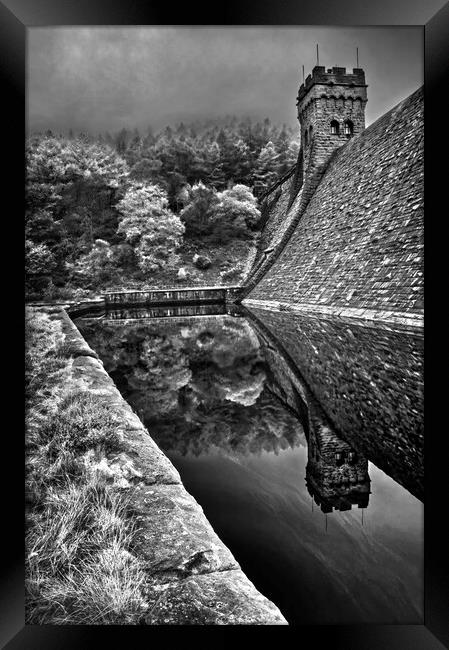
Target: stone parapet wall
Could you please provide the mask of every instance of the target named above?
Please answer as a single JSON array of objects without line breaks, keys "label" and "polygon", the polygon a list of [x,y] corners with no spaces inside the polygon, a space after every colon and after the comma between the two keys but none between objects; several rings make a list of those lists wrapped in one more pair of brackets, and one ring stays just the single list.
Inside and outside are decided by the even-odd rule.
[{"label": "stone parapet wall", "polygon": [[119,489],[125,490],[129,498],[129,508],[135,515],[138,530],[133,551],[144,566],[147,578],[145,589],[149,607],[146,623],[150,625],[170,624],[271,625],[286,624],[285,619],[274,604],[258,592],[242,571],[232,554],[215,533],[199,505],[183,486],[178,472],[152,439],[141,420],[123,398],[104,368],[95,351],[91,349],[65,311],[53,307],[52,318],[60,319],[65,337],[66,353],[73,358],[69,389],[84,390],[106,401],[123,422],[121,451],[108,456],[106,468]]}]

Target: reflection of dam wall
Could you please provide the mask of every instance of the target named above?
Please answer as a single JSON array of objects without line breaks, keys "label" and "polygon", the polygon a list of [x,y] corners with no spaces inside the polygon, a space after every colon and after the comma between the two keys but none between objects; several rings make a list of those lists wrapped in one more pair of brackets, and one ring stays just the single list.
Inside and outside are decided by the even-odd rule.
[{"label": "reflection of dam wall", "polygon": [[339,433],[377,465],[420,499],[423,495],[423,385],[422,368],[423,339],[418,331],[395,331],[386,328],[362,326],[336,319],[330,320],[292,313],[278,312],[251,308],[251,313],[260,318],[291,356],[315,396]]},{"label": "reflection of dam wall", "polygon": [[287,351],[259,321],[252,320],[252,325],[259,337],[267,366],[267,384],[271,393],[275,395],[285,405],[295,412],[305,431],[308,445],[308,463],[306,469],[306,481],[309,492],[324,512],[330,512],[334,509],[339,510],[349,510],[354,503],[360,507],[367,507],[370,493],[370,483],[367,458],[336,434],[329,420],[312,394],[307,384],[294,364]]}]

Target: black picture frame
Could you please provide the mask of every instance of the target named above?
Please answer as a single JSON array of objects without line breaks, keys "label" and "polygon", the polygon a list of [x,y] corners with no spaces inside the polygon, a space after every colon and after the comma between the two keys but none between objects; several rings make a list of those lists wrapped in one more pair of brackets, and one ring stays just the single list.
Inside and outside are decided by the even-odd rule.
[{"label": "black picture frame", "polygon": [[[442,440],[448,434],[440,424],[445,422],[445,382],[435,382],[430,364],[440,361],[445,321],[431,312],[444,301],[444,294],[437,291],[440,300],[430,300],[431,289],[446,275],[436,265],[444,259],[446,242],[438,233],[444,220],[446,165],[438,161],[440,149],[447,157],[447,110],[443,100],[443,91],[448,79],[449,5],[439,0],[379,0],[375,3],[364,0],[287,0],[274,2],[228,1],[207,8],[187,3],[177,6],[167,3],[136,0],[3,0],[0,4],[0,70],[2,78],[4,136],[11,140],[3,152],[5,169],[2,175],[4,198],[12,197],[11,206],[4,214],[3,228],[13,229],[13,239],[17,246],[3,270],[4,290],[10,328],[4,352],[11,352],[11,360],[4,363],[10,393],[18,396],[18,409],[13,409],[13,424],[3,427],[4,465],[12,467],[11,477],[3,481],[3,539],[7,548],[2,554],[2,575],[0,588],[1,646],[12,650],[87,648],[110,643],[175,643],[219,646],[243,640],[247,643],[287,641],[306,648],[319,646],[354,650],[436,650],[449,646],[449,596],[447,539],[443,532],[446,506],[446,457],[441,451]],[[23,440],[18,424],[20,420],[23,370],[20,353],[23,348],[23,225],[26,30],[33,26],[68,25],[128,25],[368,25],[421,25],[424,29],[425,53],[425,132],[426,298],[426,374],[425,619],[423,625],[386,625],[271,627],[149,627],[29,626],[24,625],[24,542],[23,499],[24,493]],[[10,248],[10,233],[2,249]],[[5,413],[13,408],[8,402]]]}]

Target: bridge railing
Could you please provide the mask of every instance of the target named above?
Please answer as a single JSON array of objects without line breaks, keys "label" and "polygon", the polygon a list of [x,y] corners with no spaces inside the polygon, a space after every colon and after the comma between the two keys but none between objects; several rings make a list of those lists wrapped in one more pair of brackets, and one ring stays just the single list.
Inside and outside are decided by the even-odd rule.
[{"label": "bridge railing", "polygon": [[215,286],[213,287],[191,287],[155,289],[144,291],[125,291],[104,293],[103,297],[106,306],[133,305],[152,305],[194,303],[208,302],[223,303],[228,301],[233,302],[241,288],[240,286]]}]

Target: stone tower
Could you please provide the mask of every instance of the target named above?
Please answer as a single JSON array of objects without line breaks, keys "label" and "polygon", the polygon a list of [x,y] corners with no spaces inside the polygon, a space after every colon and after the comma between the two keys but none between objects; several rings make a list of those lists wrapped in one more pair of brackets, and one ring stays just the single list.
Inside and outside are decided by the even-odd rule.
[{"label": "stone tower", "polygon": [[315,66],[299,89],[297,99],[298,115],[301,131],[301,146],[303,154],[303,172],[306,179],[328,162],[330,155],[350,138],[362,132],[365,128],[365,107],[367,100],[367,94],[364,70],[355,67],[351,73],[346,73],[346,68],[336,67],[326,70],[324,66]]}]

